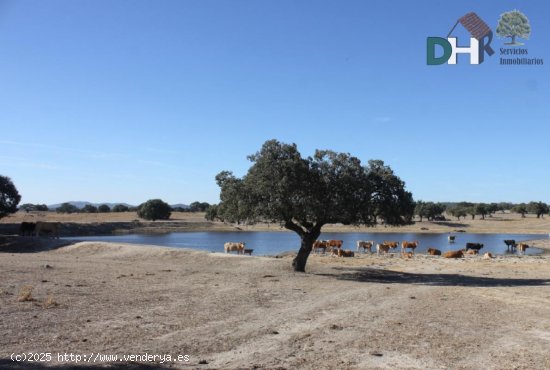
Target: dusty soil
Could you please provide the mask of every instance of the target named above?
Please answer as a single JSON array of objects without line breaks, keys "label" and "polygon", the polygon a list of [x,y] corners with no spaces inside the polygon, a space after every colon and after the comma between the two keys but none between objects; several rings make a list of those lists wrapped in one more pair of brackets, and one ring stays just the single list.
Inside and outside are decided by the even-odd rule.
[{"label": "dusty soil", "polygon": [[[0,234],[17,234],[21,222],[50,221],[58,221],[62,223],[61,234],[65,236],[98,235],[104,235],[116,233],[143,232],[209,231],[287,231],[276,224],[239,225],[205,221],[203,213],[193,213],[173,212],[170,220],[152,222],[139,219],[135,212],[86,214],[58,214],[54,212],[19,212],[0,220]],[[402,227],[387,227],[380,225],[373,227],[362,227],[348,226],[339,224],[327,225],[323,227],[323,232],[404,232],[427,233],[454,233],[460,230],[471,233],[509,233],[550,234],[550,216],[538,219],[533,215],[528,215],[523,219],[520,214],[506,213],[498,213],[484,220],[477,218],[473,220],[468,218],[458,221],[454,218],[448,221],[434,222],[425,221]]]},{"label": "dusty soil", "polygon": [[[413,259],[371,255],[343,259],[323,256],[311,256],[305,274],[295,273],[290,268],[292,255],[281,258],[239,256],[155,247],[86,242],[41,252],[27,253],[0,253],[0,368],[39,369],[61,366],[66,370],[72,362],[58,362],[57,353],[107,355],[153,354],[189,355],[189,362],[124,362],[126,369],[178,368],[187,369],[227,369],[246,368],[271,369],[550,369],[550,256],[510,256],[487,259],[478,256],[455,260],[416,255]],[[54,353],[52,363],[12,363],[10,357],[13,352]],[[96,362],[85,367],[103,368],[108,362]]]}]

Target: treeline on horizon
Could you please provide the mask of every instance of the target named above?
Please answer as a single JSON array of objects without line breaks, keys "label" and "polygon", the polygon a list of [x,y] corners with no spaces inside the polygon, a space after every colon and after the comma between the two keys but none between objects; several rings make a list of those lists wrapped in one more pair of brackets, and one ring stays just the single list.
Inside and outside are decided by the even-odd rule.
[{"label": "treeline on horizon", "polygon": [[[534,214],[539,219],[550,212],[550,205],[540,201],[532,201],[528,203],[514,203],[510,202],[488,203],[458,202],[435,202],[419,200],[415,202],[415,210],[414,214],[421,222],[425,218],[429,221],[446,221],[445,215],[454,217],[458,220],[470,217],[475,220],[476,215],[483,219],[488,216],[491,216],[498,212],[505,213],[506,211],[521,214],[523,218],[527,214]],[[46,204],[35,204],[27,203],[20,206],[19,210],[28,212],[35,211],[52,211],[69,214],[74,213],[138,212],[147,202],[143,203],[138,206],[129,206],[125,204],[117,204],[111,207],[106,204],[95,206],[91,204],[87,204],[80,208],[74,205],[69,202],[65,202],[55,209],[49,209]],[[205,202],[201,202],[195,201],[187,207],[178,206],[174,207],[166,205],[173,212],[206,212],[206,219],[212,221],[218,219],[216,210],[218,205]]]},{"label": "treeline on horizon", "polygon": [[540,201],[532,201],[528,203],[513,203],[509,202],[489,203],[455,202],[425,202],[420,200],[415,203],[415,216],[419,217],[421,222],[425,217],[430,221],[446,221],[444,214],[454,217],[458,220],[463,219],[469,216],[474,220],[476,216],[480,216],[482,220],[487,216],[491,216],[498,212],[505,213],[506,211],[521,214],[523,218],[527,214],[534,214],[538,218],[544,217],[544,215],[549,213],[550,209],[549,205]]},{"label": "treeline on horizon", "polygon": [[[126,212],[136,212],[148,202],[145,202],[137,206],[129,206],[125,204],[116,204],[112,207],[107,204],[101,204],[97,206],[91,204],[87,204],[82,207],[78,207],[69,202],[65,202],[58,207],[51,209],[45,204],[37,204],[27,203],[19,206],[19,210],[27,212],[38,211],[46,212],[53,211],[60,213],[93,213]],[[172,212],[205,212],[209,209],[210,204],[206,202],[200,202],[196,201],[185,207],[179,206],[171,207],[173,206],[168,206]]]}]

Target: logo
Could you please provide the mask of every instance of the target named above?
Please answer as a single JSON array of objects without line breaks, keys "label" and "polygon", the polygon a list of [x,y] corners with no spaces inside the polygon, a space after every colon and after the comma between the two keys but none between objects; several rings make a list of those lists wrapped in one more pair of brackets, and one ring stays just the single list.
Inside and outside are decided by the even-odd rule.
[{"label": "logo", "polygon": [[[436,37],[427,37],[427,65],[440,65],[446,63],[454,65],[457,64],[457,54],[470,54],[470,64],[480,64],[484,62],[485,53],[491,56],[495,53],[490,45],[493,38],[493,32],[485,22],[474,12],[470,12],[459,19],[452,28],[446,38]],[[459,47],[457,37],[450,37],[455,28],[460,23],[470,34],[470,47]],[[436,46],[439,46],[443,53],[441,56],[436,56]]]},{"label": "logo", "polygon": [[502,38],[511,38],[510,42],[505,43],[505,45],[516,46],[524,45],[522,43],[517,41],[516,38],[528,39],[531,32],[531,27],[528,18],[521,12],[517,10],[513,10],[502,14],[498,22],[496,30],[497,35]]}]

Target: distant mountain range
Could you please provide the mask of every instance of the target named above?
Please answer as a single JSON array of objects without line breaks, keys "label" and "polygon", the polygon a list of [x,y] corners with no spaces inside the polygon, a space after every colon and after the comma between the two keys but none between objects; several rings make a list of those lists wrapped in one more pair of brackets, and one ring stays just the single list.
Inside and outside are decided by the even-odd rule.
[{"label": "distant mountain range", "polygon": [[[115,205],[120,204],[130,207],[134,207],[136,206],[126,203],[122,202],[118,203],[95,203],[84,201],[68,201],[70,202],[66,202],[80,209],[81,209],[87,205],[92,205],[96,207],[101,206],[99,205],[106,204],[112,209]],[[182,208],[186,209],[189,208],[189,205],[178,203],[180,204],[177,204],[169,205],[173,208]],[[50,210],[54,210],[58,208],[62,205],[62,203],[58,203],[58,204],[47,205]]]}]

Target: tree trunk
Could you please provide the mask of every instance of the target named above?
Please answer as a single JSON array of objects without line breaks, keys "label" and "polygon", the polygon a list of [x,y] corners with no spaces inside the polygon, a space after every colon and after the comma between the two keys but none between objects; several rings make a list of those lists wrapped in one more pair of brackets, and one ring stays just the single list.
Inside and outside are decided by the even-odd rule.
[{"label": "tree trunk", "polygon": [[320,233],[315,234],[315,233],[310,232],[302,235],[301,238],[301,245],[297,255],[294,259],[292,263],[293,268],[297,272],[305,272],[305,267],[309,256],[312,250],[312,246],[315,240],[316,240]]}]

